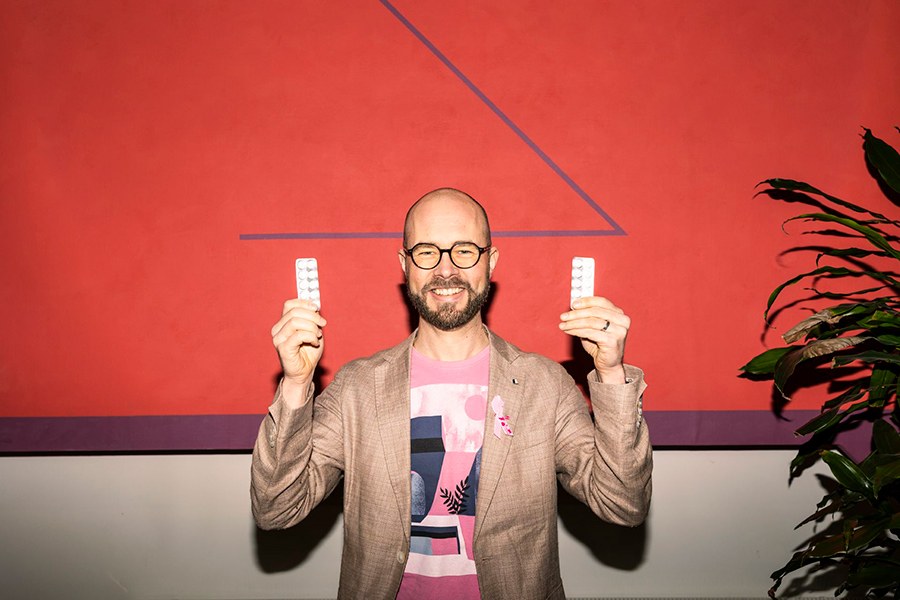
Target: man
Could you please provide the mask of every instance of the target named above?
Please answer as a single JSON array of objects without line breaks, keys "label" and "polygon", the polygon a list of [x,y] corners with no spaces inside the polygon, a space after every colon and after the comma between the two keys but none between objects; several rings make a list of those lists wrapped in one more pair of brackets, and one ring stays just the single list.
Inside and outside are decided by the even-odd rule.
[{"label": "man", "polygon": [[592,421],[582,396],[563,367],[541,356],[523,352],[487,330],[480,315],[500,253],[491,243],[487,214],[475,200],[456,189],[437,189],[418,200],[407,214],[399,260],[406,279],[408,295],[419,314],[419,328],[400,345],[346,365],[313,402],[312,376],[323,350],[325,320],[310,303],[290,299],[271,333],[285,374],[261,428],[253,454],[251,493],[254,515],[261,528],[285,528],[302,520],[344,478],[344,538],[339,598],[564,598],[558,558],[556,480],[604,520],[634,526],[644,521],[650,501],[651,451],[647,429],[641,418],[642,371],[622,363],[630,319],[606,298],[583,298],[561,317],[560,330],[579,339],[596,366],[588,378],[596,425]]}]

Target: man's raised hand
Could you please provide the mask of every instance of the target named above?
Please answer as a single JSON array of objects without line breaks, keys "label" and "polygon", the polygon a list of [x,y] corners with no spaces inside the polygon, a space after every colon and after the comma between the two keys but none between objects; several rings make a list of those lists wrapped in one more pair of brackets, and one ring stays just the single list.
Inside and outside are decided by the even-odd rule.
[{"label": "man's raised hand", "polygon": [[573,301],[573,309],[561,315],[560,329],[570,335],[580,338],[584,349],[591,355],[600,380],[607,383],[625,383],[625,375],[623,362],[626,339],[632,320],[619,308],[606,298],[598,297],[584,297]]},{"label": "man's raised hand", "polygon": [[304,403],[316,367],[323,353],[324,343],[322,329],[326,324],[326,320],[320,315],[312,302],[298,299],[290,299],[284,303],[282,316],[271,330],[273,344],[276,348],[283,371],[282,396],[289,406],[296,408]]}]

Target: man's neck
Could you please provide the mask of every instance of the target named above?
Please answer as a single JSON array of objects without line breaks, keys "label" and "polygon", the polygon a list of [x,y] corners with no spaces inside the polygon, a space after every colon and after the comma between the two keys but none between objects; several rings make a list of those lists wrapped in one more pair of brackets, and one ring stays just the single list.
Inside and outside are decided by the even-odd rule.
[{"label": "man's neck", "polygon": [[419,326],[413,345],[417,351],[431,359],[445,361],[456,361],[465,360],[476,355],[488,345],[489,337],[479,315],[467,324],[453,331],[443,331],[420,319]]}]

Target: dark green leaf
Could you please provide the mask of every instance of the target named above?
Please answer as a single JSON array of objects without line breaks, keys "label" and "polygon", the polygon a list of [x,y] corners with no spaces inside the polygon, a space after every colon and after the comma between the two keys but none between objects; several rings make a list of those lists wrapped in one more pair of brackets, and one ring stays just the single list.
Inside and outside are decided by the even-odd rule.
[{"label": "dark green leaf", "polygon": [[[832,361],[833,367],[843,366],[857,360],[865,362],[888,363],[900,365],[900,355],[876,351],[875,350],[862,352],[857,354],[835,357]],[[850,339],[848,338],[840,338],[843,339]]]},{"label": "dark green leaf", "polygon": [[807,556],[816,558],[831,557],[845,553],[845,540],[843,534],[837,534],[825,538],[815,543],[807,552]]},{"label": "dark green leaf", "polygon": [[862,525],[852,530],[847,545],[847,551],[853,551],[867,547],[875,540],[884,534],[887,528],[889,522],[889,518],[884,518],[872,523]]},{"label": "dark green leaf", "polygon": [[900,259],[900,251],[893,248],[883,235],[871,227],[862,224],[852,219],[844,217],[823,213],[809,213],[796,216],[788,219],[785,223],[796,220],[799,220],[836,223],[862,234],[871,243],[877,248],[887,253],[893,258]]},{"label": "dark green leaf", "polygon": [[896,372],[890,368],[886,368],[881,364],[875,364],[869,384],[869,399],[871,404],[876,407],[882,407],[895,394],[895,383],[898,377]]},{"label": "dark green leaf", "polygon": [[873,494],[872,483],[857,465],[848,458],[839,452],[834,450],[824,450],[821,454],[823,460],[829,467],[832,473],[839,483],[848,489],[862,494],[871,498]]},{"label": "dark green leaf", "polygon": [[883,454],[900,454],[900,433],[889,423],[882,419],[874,421],[873,428],[873,439],[877,450]]},{"label": "dark green leaf", "polygon": [[887,143],[873,135],[869,129],[865,129],[863,148],[867,159],[878,172],[885,184],[898,193],[900,193],[900,156],[896,150]]},{"label": "dark green leaf", "polygon": [[824,410],[836,408],[860,398],[866,393],[862,384],[857,383],[841,394],[824,402],[823,407]]},{"label": "dark green leaf", "polygon": [[816,291],[822,298],[839,300],[862,296],[862,295],[880,291],[888,288],[889,286],[884,285],[875,287],[852,291],[852,292],[841,293],[824,290],[821,291],[817,290]]},{"label": "dark green leaf", "polygon": [[816,340],[788,352],[778,361],[774,373],[776,386],[783,393],[787,382],[799,364],[811,358],[826,356],[853,346],[867,338],[859,336],[850,336],[841,338],[824,340]]},{"label": "dark green leaf", "polygon": [[852,585],[864,585],[876,588],[881,588],[900,583],[900,564],[894,563],[893,565],[887,564],[867,564],[854,573],[848,573],[847,582]]},{"label": "dark green leaf", "polygon": [[801,427],[796,430],[796,434],[803,435],[822,431],[831,427],[838,423],[851,414],[868,407],[869,403],[865,401],[860,402],[842,410],[838,408],[826,411],[811,420]]},{"label": "dark green leaf", "polygon": [[870,320],[873,323],[881,323],[900,327],[900,315],[893,311],[881,310],[874,312]]},{"label": "dark green leaf", "polygon": [[[815,521],[819,521],[824,517],[830,514],[832,514],[840,510],[842,503],[839,498],[827,505],[822,507],[816,512],[805,519],[794,528],[795,530],[807,524]],[[827,495],[824,501],[829,499]]]},{"label": "dark green leaf", "polygon": [[761,182],[775,189],[808,193],[820,196],[830,201],[835,204],[859,213],[869,214],[884,222],[892,222],[886,217],[878,213],[871,211],[826,193],[806,183],[788,179],[773,178]]},{"label": "dark green leaf", "polygon": [[875,474],[872,479],[875,493],[878,494],[884,486],[900,479],[900,454],[892,454],[893,460],[891,463],[882,466],[876,467]]},{"label": "dark green leaf", "polygon": [[850,257],[853,258],[863,258],[871,256],[876,256],[885,257],[889,255],[883,251],[873,250],[865,250],[856,248],[840,249],[824,249],[816,256],[816,264],[818,265],[822,257],[829,256],[840,258]]},{"label": "dark green leaf", "polygon": [[784,347],[767,350],[752,359],[746,364],[739,369],[747,373],[760,375],[773,373],[776,363],[784,354],[792,349],[792,347]]},{"label": "dark green leaf", "polygon": [[900,283],[889,276],[877,271],[857,271],[842,267],[835,267],[825,266],[796,276],[778,286],[769,296],[764,314],[764,317],[768,323],[768,313],[777,298],[784,289],[808,277],[836,278],[851,277],[869,277],[889,284],[890,285],[900,287]]}]

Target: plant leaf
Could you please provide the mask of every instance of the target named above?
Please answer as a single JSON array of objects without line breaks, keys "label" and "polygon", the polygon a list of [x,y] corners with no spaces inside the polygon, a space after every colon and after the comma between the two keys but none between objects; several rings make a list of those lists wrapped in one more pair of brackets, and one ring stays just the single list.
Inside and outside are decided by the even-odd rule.
[{"label": "plant leaf", "polygon": [[892,564],[868,563],[855,572],[847,574],[847,583],[855,586],[860,585],[870,586],[877,589],[896,585],[900,580],[900,563],[893,562]]},{"label": "plant leaf", "polygon": [[890,145],[873,135],[869,129],[864,128],[865,132],[863,146],[866,158],[878,172],[885,184],[896,192],[900,193],[900,154]]},{"label": "plant leaf", "polygon": [[885,289],[889,287],[888,285],[884,285],[860,290],[856,290],[851,292],[841,293],[823,290],[823,291],[816,290],[819,295],[826,299],[831,299],[840,300],[860,296]]},{"label": "plant leaf", "polygon": [[795,431],[797,435],[807,435],[811,433],[819,432],[831,427],[843,420],[847,416],[860,410],[867,408],[869,404],[866,400],[855,404],[843,410],[836,408],[824,412],[814,418]]},{"label": "plant leaf", "polygon": [[[795,530],[807,524],[815,521],[819,521],[824,517],[830,514],[832,514],[840,510],[842,504],[839,498],[824,506],[795,526]],[[828,498],[826,495],[826,501]]]},{"label": "plant leaf", "polygon": [[840,258],[848,257],[855,258],[863,258],[871,256],[877,256],[884,257],[889,256],[885,252],[877,250],[865,250],[858,248],[841,248],[839,249],[822,249],[816,257],[816,264],[818,265],[822,257],[829,256]]},{"label": "plant leaf", "polygon": [[800,363],[811,358],[829,355],[853,346],[867,338],[860,336],[849,336],[840,338],[823,340],[816,340],[787,353],[778,361],[774,373],[776,386],[783,394],[786,383]]},{"label": "plant leaf", "polygon": [[757,185],[766,184],[775,189],[790,191],[795,191],[813,194],[824,198],[835,204],[859,213],[869,214],[882,221],[891,223],[892,221],[883,215],[866,209],[824,192],[806,183],[789,179],[775,178],[765,180]]},{"label": "plant leaf", "polygon": [[853,529],[847,543],[847,551],[854,551],[866,547],[872,542],[880,536],[884,534],[890,520],[889,518],[884,518],[875,522],[866,524]]},{"label": "plant leaf", "polygon": [[844,534],[836,534],[825,538],[815,543],[807,552],[807,556],[818,558],[831,557],[843,554],[845,546]]},{"label": "plant leaf", "polygon": [[879,419],[874,422],[873,427],[873,438],[876,448],[880,453],[887,454],[900,454],[900,433],[889,423],[883,419]]},{"label": "plant leaf", "polygon": [[893,311],[880,310],[873,313],[873,314],[870,318],[870,322],[875,323],[881,323],[900,327],[900,316]]},{"label": "plant leaf", "polygon": [[[898,377],[896,371],[884,367],[880,364],[876,364],[873,369],[872,375],[870,379],[869,388],[870,403],[875,407],[879,407],[883,406],[895,392],[895,383]],[[900,453],[900,448],[896,451]]]},{"label": "plant leaf", "polygon": [[777,362],[783,355],[795,347],[785,347],[770,349],[758,355],[752,359],[746,364],[739,369],[745,372],[757,375],[767,375],[773,373]]},{"label": "plant leaf", "polygon": [[[858,354],[836,357],[832,361],[833,367],[843,366],[857,360],[865,362],[885,362],[900,365],[900,355],[876,351],[875,350],[862,352]],[[850,339],[848,338],[838,338],[841,339]],[[860,338],[863,339],[870,339],[868,338]]]},{"label": "plant leaf", "polygon": [[833,312],[832,309],[825,309],[803,320],[781,336],[786,343],[791,344],[799,340],[810,330],[823,323],[830,324],[837,323],[841,317]]},{"label": "plant leaf", "polygon": [[850,218],[824,213],[807,213],[787,219],[785,223],[797,220],[831,222],[840,224],[865,236],[874,246],[887,253],[893,258],[900,259],[900,252],[893,248],[883,235],[871,227],[862,224]]},{"label": "plant leaf", "polygon": [[796,276],[784,282],[773,290],[768,299],[766,308],[764,312],[764,318],[768,323],[768,314],[776,299],[784,289],[808,277],[812,276],[830,278],[855,277],[869,277],[896,287],[900,287],[900,281],[896,281],[888,275],[877,271],[861,271],[853,270],[843,267],[838,267],[824,266]]},{"label": "plant leaf", "polygon": [[883,487],[895,481],[900,480],[900,454],[892,454],[893,460],[887,464],[876,467],[875,474],[872,479],[875,493],[878,494]]},{"label": "plant leaf", "polygon": [[873,492],[872,483],[869,479],[857,465],[848,458],[839,452],[834,450],[825,450],[820,453],[823,460],[828,466],[838,482],[848,489],[862,494],[869,498],[873,497]]},{"label": "plant leaf", "polygon": [[836,408],[860,398],[865,394],[862,384],[857,383],[841,394],[824,402],[823,405],[823,409],[829,409]]}]

